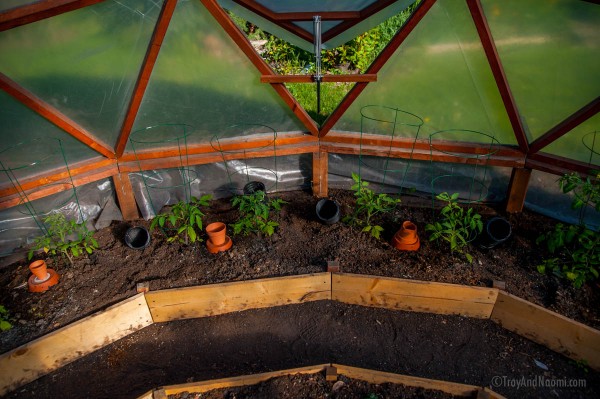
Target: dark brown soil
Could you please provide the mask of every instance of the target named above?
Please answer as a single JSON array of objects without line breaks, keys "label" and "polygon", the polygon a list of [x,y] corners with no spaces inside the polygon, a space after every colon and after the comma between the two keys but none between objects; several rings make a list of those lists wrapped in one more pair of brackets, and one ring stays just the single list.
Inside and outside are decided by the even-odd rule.
[{"label": "dark brown soil", "polygon": [[[50,263],[61,275],[60,283],[44,294],[30,294],[24,284],[29,274],[26,260],[0,269],[0,302],[12,313],[14,328],[0,334],[1,353],[136,294],[136,283],[149,282],[151,290],[325,271],[327,260],[338,260],[343,272],[388,276],[482,286],[489,286],[492,280],[506,281],[507,291],[596,328],[600,326],[599,287],[588,285],[578,290],[552,276],[541,276],[535,267],[547,254],[535,245],[535,238],[552,227],[555,221],[530,212],[506,216],[513,228],[513,238],[494,250],[470,249],[474,263],[450,254],[448,249],[428,242],[423,232],[425,224],[436,218],[428,200],[404,197],[402,207],[379,221],[385,230],[382,242],[340,223],[328,227],[318,222],[314,213],[316,201],[308,192],[288,192],[280,195],[289,202],[277,219],[280,225],[274,237],[233,236],[234,246],[229,252],[211,256],[202,243],[191,246],[167,244],[162,233],[154,232],[150,246],[142,251],[131,250],[123,242],[124,232],[132,225],[149,225],[143,221],[132,223],[119,222],[95,234],[101,249],[68,265],[50,259]],[[318,303],[247,312],[205,319],[153,325],[16,391],[12,397],[134,397],[156,386],[332,362],[489,387],[495,375],[511,378],[586,378],[586,389],[517,389],[513,386],[491,387],[512,397],[599,397],[598,374],[591,371],[586,374],[574,362],[504,330],[489,321],[369,309],[332,303]],[[422,237],[422,248],[416,253],[399,252],[387,243],[404,219],[416,222]],[[233,222],[237,215],[226,200],[218,200],[208,209],[205,224],[215,221]],[[334,191],[331,196],[342,204],[343,213],[349,213],[354,200],[351,192]],[[499,213],[491,207],[478,207],[485,220]],[[534,359],[549,366],[549,372],[536,367]]]},{"label": "dark brown soil", "polygon": [[[343,272],[397,277],[481,286],[489,286],[494,279],[504,281],[509,292],[596,328],[600,327],[600,296],[598,287],[589,285],[576,289],[552,276],[544,276],[537,273],[536,266],[547,254],[535,245],[535,239],[554,225],[554,220],[529,212],[506,216],[514,229],[512,238],[494,250],[469,249],[475,260],[471,265],[462,256],[452,256],[447,247],[428,242],[423,228],[436,217],[429,200],[406,197],[396,212],[383,218],[384,240],[380,241],[340,223],[330,226],[320,224],[315,215],[316,199],[306,192],[287,192],[280,195],[289,202],[277,218],[280,225],[273,237],[233,236],[234,247],[226,253],[211,255],[202,243],[190,246],[167,244],[161,232],[154,231],[150,246],[142,251],[129,249],[123,242],[124,232],[132,225],[149,225],[144,220],[132,223],[119,222],[95,234],[101,248],[89,256],[78,258],[73,266],[55,261],[48,261],[61,275],[60,283],[44,294],[29,293],[25,284],[29,274],[26,260],[0,269],[0,303],[12,313],[14,328],[0,335],[0,354],[8,350],[136,294],[136,283],[148,282],[152,290],[325,271],[327,260],[339,260]],[[396,250],[387,243],[403,220],[413,220],[419,228],[422,244],[419,252],[409,253]],[[232,209],[228,200],[218,200],[206,212],[205,224],[215,221],[234,222],[238,212]],[[342,204],[342,212],[349,213],[353,204],[352,192],[338,190],[331,193],[332,197]],[[481,207],[477,209],[487,220],[498,213],[494,208]]]},{"label": "dark brown soil", "polygon": [[274,398],[283,399],[304,399],[308,398],[321,399],[329,398],[336,399],[366,399],[395,398],[418,399],[422,398],[439,399],[450,399],[456,397],[442,391],[411,387],[400,384],[385,383],[381,384],[373,384],[339,375],[337,381],[326,381],[324,374],[305,375],[301,374],[274,378],[258,384],[240,387],[217,389],[202,393],[185,392],[175,395],[169,395],[168,399],[270,399]]},{"label": "dark brown soil", "polygon": [[[162,386],[329,363],[333,363],[487,387],[511,398],[591,398],[600,396],[600,375],[592,371],[586,372],[568,359],[506,330],[489,320],[397,311],[349,305],[328,301],[319,301],[304,304],[246,311],[219,316],[155,324],[120,340],[10,393],[7,398],[134,398],[152,389]],[[538,377],[556,386],[561,381],[584,380],[576,383],[581,387],[566,388],[538,386],[516,388],[516,381],[537,381]],[[545,370],[536,365],[536,360],[549,368]]]}]

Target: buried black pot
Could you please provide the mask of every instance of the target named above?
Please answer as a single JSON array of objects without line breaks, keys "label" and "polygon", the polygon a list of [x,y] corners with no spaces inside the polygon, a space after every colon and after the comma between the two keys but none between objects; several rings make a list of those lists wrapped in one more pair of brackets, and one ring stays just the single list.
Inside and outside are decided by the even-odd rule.
[{"label": "buried black pot", "polygon": [[256,193],[254,192],[260,191],[267,192],[265,191],[266,189],[264,183],[257,181],[250,181],[244,186],[243,191],[244,195],[250,195]]},{"label": "buried black pot", "polygon": [[125,235],[125,243],[131,248],[140,250],[145,248],[149,245],[151,237],[149,232],[146,228],[139,226],[141,227],[133,227],[128,229]]},{"label": "buried black pot", "polygon": [[505,219],[501,217],[494,217],[487,222],[482,233],[478,239],[478,247],[485,249],[491,249],[504,242],[510,237],[512,231],[510,223]]},{"label": "buried black pot", "polygon": [[335,201],[327,199],[322,199],[317,202],[316,208],[316,212],[317,216],[323,223],[328,224],[333,224],[338,222],[340,218],[340,206]]}]

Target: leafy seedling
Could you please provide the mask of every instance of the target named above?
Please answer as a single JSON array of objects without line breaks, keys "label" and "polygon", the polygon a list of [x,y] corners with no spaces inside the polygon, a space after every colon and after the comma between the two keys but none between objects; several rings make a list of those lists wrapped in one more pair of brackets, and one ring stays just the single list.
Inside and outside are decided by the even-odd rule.
[{"label": "leafy seedling", "polygon": [[239,219],[232,225],[234,234],[239,234],[248,235],[252,233],[257,234],[263,234],[270,236],[274,233],[275,229],[278,225],[278,223],[270,219],[271,211],[281,211],[281,205],[288,203],[281,199],[268,199],[264,191],[259,190],[251,194],[235,196],[232,200],[232,205],[239,210]]},{"label": "leafy seedling", "polygon": [[169,212],[157,215],[151,222],[150,229],[153,230],[158,226],[167,234],[167,242],[171,243],[177,241],[186,245],[190,243],[200,242],[204,241],[199,237],[198,232],[202,232],[203,224],[202,219],[205,215],[200,209],[201,206],[209,206],[212,195],[204,195],[199,198],[192,196],[189,203],[181,201],[172,206]]}]

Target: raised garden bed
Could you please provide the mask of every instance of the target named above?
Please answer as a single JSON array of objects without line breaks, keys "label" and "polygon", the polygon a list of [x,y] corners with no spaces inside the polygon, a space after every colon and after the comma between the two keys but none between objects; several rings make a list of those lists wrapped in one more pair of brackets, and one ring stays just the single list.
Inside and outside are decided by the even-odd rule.
[{"label": "raised garden bed", "polygon": [[[528,213],[509,216],[515,234],[510,241],[491,251],[471,249],[475,261],[471,264],[459,257],[452,257],[446,249],[429,243],[423,237],[420,252],[400,253],[384,241],[378,241],[344,225],[323,226],[314,217],[315,200],[307,192],[282,193],[289,202],[279,219],[279,231],[271,238],[235,237],[232,251],[210,255],[204,246],[167,245],[160,233],[153,234],[151,245],[143,251],[136,251],[124,246],[123,237],[129,223],[118,223],[96,234],[101,248],[89,257],[77,260],[73,266],[52,265],[63,275],[60,284],[44,294],[30,294],[21,286],[28,276],[25,261],[3,269],[2,285],[8,287],[1,299],[17,318],[14,329],[0,335],[4,352],[135,294],[136,284],[148,282],[151,290],[146,297],[150,306],[150,315],[141,315],[134,323],[126,321],[112,330],[108,341],[99,333],[100,342],[88,344],[87,348],[56,349],[56,353],[75,353],[50,364],[49,371],[153,322],[226,313],[233,310],[281,305],[288,303],[325,299],[328,288],[296,293],[296,300],[264,302],[265,282],[258,282],[260,298],[232,302],[227,298],[238,298],[230,287],[206,303],[204,314],[195,314],[199,308],[196,304],[188,311],[171,308],[171,315],[162,320],[152,301],[172,294],[156,290],[262,277],[323,272],[328,260],[337,260],[345,272],[459,283],[476,286],[461,292],[461,310],[451,309],[447,313],[494,319],[509,329],[577,359],[595,359],[598,349],[593,330],[581,325],[571,328],[572,322],[555,315],[545,320],[547,327],[542,329],[532,315],[540,312],[546,317],[543,308],[520,301],[519,296],[592,326],[597,326],[598,290],[590,285],[578,290],[553,277],[540,275],[534,267],[545,254],[533,244],[538,235],[552,227],[552,220]],[[332,299],[354,304],[430,312],[456,300],[443,301],[431,296],[420,299],[412,293],[394,301],[385,290],[378,292],[386,284],[374,285],[368,276],[357,276],[350,283],[352,289],[334,291],[334,285],[345,275],[334,275],[329,288]],[[405,198],[410,207],[402,207],[381,222],[386,229],[383,239],[390,239],[402,220],[411,219],[423,232],[423,226],[433,218],[432,210],[421,200]],[[205,220],[231,223],[237,216],[226,201],[215,201]],[[352,198],[351,193],[341,191],[333,193],[347,213]],[[493,279],[504,281],[511,296],[487,288]],[[479,210],[486,218],[496,214],[493,208],[483,207]],[[507,319],[506,315],[514,314],[515,307],[528,309],[516,317]],[[419,289],[422,283],[405,281],[402,285]],[[209,286],[182,290],[191,292],[206,290]],[[179,289],[172,301],[181,304]],[[568,335],[549,335],[545,331]],[[453,292],[451,287],[438,292]],[[134,297],[127,302],[137,303]]]}]

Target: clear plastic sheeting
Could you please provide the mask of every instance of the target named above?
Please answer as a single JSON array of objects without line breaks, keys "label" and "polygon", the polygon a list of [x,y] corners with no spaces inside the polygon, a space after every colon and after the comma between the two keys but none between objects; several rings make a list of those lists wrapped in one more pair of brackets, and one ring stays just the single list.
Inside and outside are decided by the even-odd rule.
[{"label": "clear plastic sheeting", "polygon": [[[45,146],[38,147],[39,139],[44,138],[55,138],[60,139],[68,162],[70,164],[97,156],[97,153],[74,138],[4,92],[0,90],[0,136],[2,140],[0,147],[0,161],[11,167],[23,162],[22,153],[40,153],[42,160],[51,156],[44,164],[44,170],[37,168],[34,173],[50,170],[60,166],[64,167],[64,161],[60,156],[60,151],[55,148],[50,149]],[[22,151],[4,151],[20,143],[31,143]],[[8,183],[6,175],[0,172],[0,186]],[[48,155],[48,150],[57,151]]]},{"label": "clear plastic sheeting", "polygon": [[600,12],[600,6],[590,1],[564,0],[541,1],[503,0],[483,0],[482,5],[503,66],[520,113],[533,140],[538,138],[560,122],[597,97],[600,92]]},{"label": "clear plastic sheeting", "polygon": [[[590,164],[591,168],[600,169],[600,112],[578,126],[543,149],[542,152],[546,152],[555,155],[557,155]],[[593,137],[594,132],[596,132],[596,141]]]},{"label": "clear plastic sheeting", "polygon": [[[73,200],[71,191],[56,194],[32,202],[39,213],[40,221],[52,212],[61,212],[70,220],[75,220],[79,223],[84,222],[80,219],[82,214],[89,229],[107,227],[106,221],[122,220],[122,216],[115,204],[115,194],[111,179],[105,179],[77,188],[77,195],[80,207],[77,206],[77,202]],[[23,206],[18,206],[0,211],[0,265],[4,264],[1,257],[16,253],[25,253],[28,245],[32,243],[35,238],[43,234],[36,222]],[[102,226],[97,224],[102,218]]]},{"label": "clear plastic sheeting", "polygon": [[377,82],[371,82],[336,124],[334,130],[360,132],[360,109],[367,105],[382,105],[401,109],[420,116],[425,122],[420,136],[425,137],[436,131],[451,129],[465,129],[481,131],[493,136],[502,144],[515,144],[516,140],[470,13],[465,1],[437,1],[379,73]]},{"label": "clear plastic sheeting", "polygon": [[[462,185],[461,181],[470,181],[473,175],[472,165],[456,164],[412,160],[410,164],[404,182],[403,194],[427,197],[431,197],[432,189],[432,179],[441,175],[452,175],[457,180],[442,187],[437,186],[435,191],[439,193],[445,190],[450,193],[458,192],[461,198],[468,198],[471,189],[468,184]],[[328,179],[329,187],[349,190],[353,183],[351,176],[353,172],[358,174],[359,164],[358,156],[352,155],[329,154],[329,170]],[[485,176],[479,180],[484,184],[486,195],[484,201],[490,203],[499,203],[505,200],[510,178],[511,168],[488,167]],[[380,184],[382,177],[380,170],[361,166],[361,179],[370,183],[369,187],[378,192],[395,193],[400,193],[403,179],[403,173],[388,174],[384,185]],[[398,170],[404,170],[408,159],[390,158],[386,168]],[[362,157],[369,159],[369,164],[383,167],[388,159],[379,157]]]},{"label": "clear plastic sheeting", "polygon": [[173,16],[134,125],[134,130],[166,123],[183,123],[193,126],[188,144],[207,142],[224,127],[236,124],[251,123],[267,125],[279,132],[307,130],[269,84],[260,83],[260,73],[199,1],[179,1]]},{"label": "clear plastic sheeting", "polygon": [[[238,173],[231,179],[223,162],[196,166],[192,168],[196,178],[190,183],[191,195],[198,197],[205,194],[211,194],[215,198],[227,198],[241,193],[244,185],[250,181],[259,181],[264,183],[268,192],[297,190],[310,188],[312,179],[312,154],[301,154],[292,156],[277,157],[276,161],[277,169],[270,171],[275,162],[273,157],[228,161],[228,168],[237,168]],[[152,189],[147,189],[139,172],[129,174],[137,203],[144,219],[150,219],[155,216],[154,209],[160,210],[166,205],[171,205],[185,199],[186,194],[183,188],[179,187],[168,190]],[[182,180],[181,171],[177,169],[144,171],[147,180],[152,180],[156,186],[174,186],[176,182]]]},{"label": "clear plastic sheeting", "polygon": [[579,224],[580,216],[583,216],[583,223],[590,228],[597,230],[600,228],[600,215],[594,209],[590,208],[582,212],[581,210],[574,210],[570,207],[573,200],[573,193],[565,194],[560,190],[558,180],[560,176],[539,171],[534,170],[531,176],[525,203],[526,208],[558,220],[571,224]]},{"label": "clear plastic sheeting", "polygon": [[5,31],[0,33],[0,71],[51,105],[94,134],[100,140],[110,146],[115,145],[156,22],[161,8],[162,1],[130,0],[126,2],[107,1]]}]

